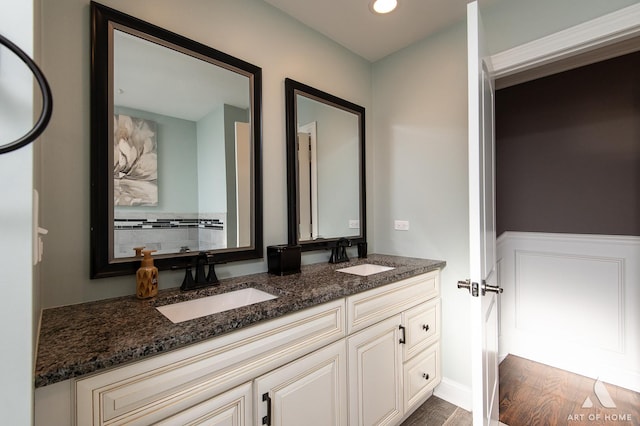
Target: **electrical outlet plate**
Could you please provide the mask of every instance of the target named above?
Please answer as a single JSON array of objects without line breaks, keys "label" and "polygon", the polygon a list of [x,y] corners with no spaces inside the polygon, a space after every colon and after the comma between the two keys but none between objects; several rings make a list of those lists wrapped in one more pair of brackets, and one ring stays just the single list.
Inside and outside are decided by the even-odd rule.
[{"label": "electrical outlet plate", "polygon": [[395,230],[408,231],[409,229],[409,221],[403,220],[395,220],[394,223],[394,228]]}]

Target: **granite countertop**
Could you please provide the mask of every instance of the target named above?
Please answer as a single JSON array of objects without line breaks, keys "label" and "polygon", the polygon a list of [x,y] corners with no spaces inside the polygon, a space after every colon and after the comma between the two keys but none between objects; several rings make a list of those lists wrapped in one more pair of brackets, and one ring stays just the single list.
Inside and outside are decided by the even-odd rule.
[{"label": "granite countertop", "polygon": [[[271,319],[437,269],[447,264],[443,261],[370,254],[367,259],[355,259],[347,263],[333,264],[324,263],[303,266],[300,273],[284,276],[262,273],[221,280],[220,286],[185,292],[175,289],[162,290],[152,299],[138,300],[135,295],[43,310],[35,373],[35,386],[40,387],[144,358],[205,340],[265,320]],[[279,298],[175,324],[160,313],[155,307],[182,301],[230,291],[251,286],[275,294]],[[396,269],[367,276],[360,276],[338,272],[335,270],[364,263],[390,266]]]}]

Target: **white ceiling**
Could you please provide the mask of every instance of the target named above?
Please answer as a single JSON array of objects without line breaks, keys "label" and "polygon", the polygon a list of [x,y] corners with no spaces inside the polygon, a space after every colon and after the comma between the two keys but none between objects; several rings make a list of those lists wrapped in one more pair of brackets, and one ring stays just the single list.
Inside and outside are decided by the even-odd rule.
[{"label": "white ceiling", "polygon": [[[398,0],[398,9],[386,15],[376,15],[369,10],[370,0],[263,0],[340,44],[355,53],[372,62],[404,48],[454,23],[461,21],[465,18],[468,0]],[[483,7],[497,1],[490,0],[483,3]]]}]

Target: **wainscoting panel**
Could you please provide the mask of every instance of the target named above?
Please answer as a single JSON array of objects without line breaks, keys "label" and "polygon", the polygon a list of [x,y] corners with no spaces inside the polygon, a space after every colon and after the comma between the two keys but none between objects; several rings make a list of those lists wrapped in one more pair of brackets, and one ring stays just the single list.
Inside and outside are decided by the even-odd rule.
[{"label": "wainscoting panel", "polygon": [[504,291],[501,299],[500,352],[502,357],[510,353],[640,392],[640,237],[507,232],[498,238],[497,255],[500,267],[499,281]]}]

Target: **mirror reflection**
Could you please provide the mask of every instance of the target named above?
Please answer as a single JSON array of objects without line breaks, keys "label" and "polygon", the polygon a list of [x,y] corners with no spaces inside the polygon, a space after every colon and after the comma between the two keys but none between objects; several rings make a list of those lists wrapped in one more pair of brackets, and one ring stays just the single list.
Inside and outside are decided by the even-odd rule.
[{"label": "mirror reflection", "polygon": [[200,251],[213,251],[218,262],[262,257],[260,125],[260,68],[178,35],[96,3],[92,3],[92,145],[92,278],[135,272],[135,246],[156,250],[156,264],[161,268],[185,267]]},{"label": "mirror reflection", "polygon": [[287,124],[289,183],[289,243],[302,245],[303,249],[309,250],[324,247],[331,241],[346,237],[353,242],[365,242],[364,193],[364,108],[287,78],[285,85],[287,96]]},{"label": "mirror reflection", "polygon": [[[134,247],[143,246],[157,250],[158,254],[250,246],[250,216],[251,196],[250,86],[249,77],[119,30],[113,30],[114,77],[113,81],[114,117],[113,187],[114,197],[114,257],[132,257]],[[180,84],[166,85],[172,75],[190,76]]]},{"label": "mirror reflection", "polygon": [[305,241],[344,236],[360,236],[359,214],[359,169],[358,165],[359,149],[358,115],[297,93],[296,100],[298,159],[298,179],[299,241]]}]

